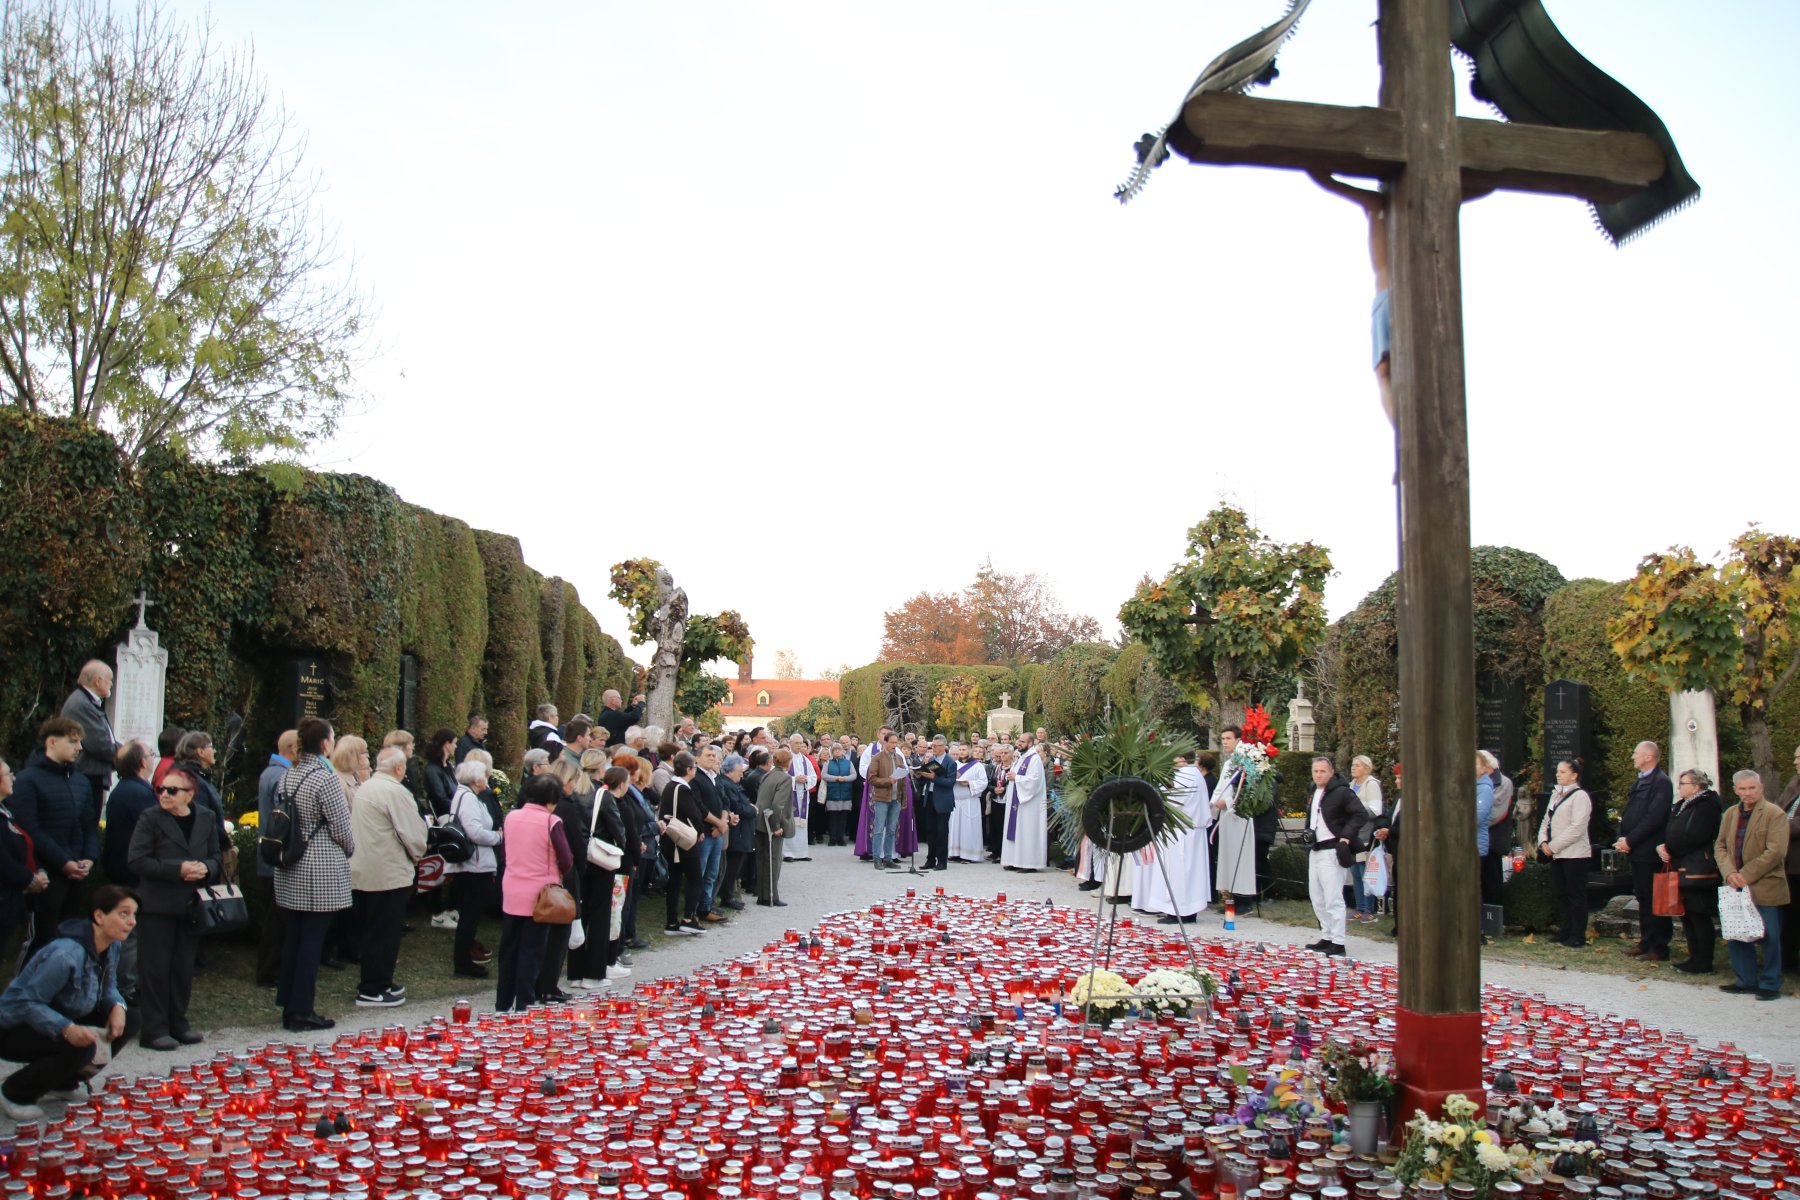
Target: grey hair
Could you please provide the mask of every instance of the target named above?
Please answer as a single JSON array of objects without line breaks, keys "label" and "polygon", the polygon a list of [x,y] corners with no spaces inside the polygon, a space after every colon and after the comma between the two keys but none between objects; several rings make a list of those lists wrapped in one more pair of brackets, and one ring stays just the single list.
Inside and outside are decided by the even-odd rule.
[{"label": "grey hair", "polygon": [[397,745],[392,745],[382,748],[376,758],[375,769],[380,772],[387,773],[397,773],[396,768],[403,772],[406,765],[408,756],[403,748]]},{"label": "grey hair", "polygon": [[645,731],[643,727],[639,725],[630,725],[624,732],[622,740],[627,743],[645,735]]},{"label": "grey hair", "polygon": [[558,715],[557,705],[550,703],[545,703],[538,706],[535,711],[535,718],[539,720],[554,723]]},{"label": "grey hair", "polygon": [[493,769],[494,761],[490,752],[477,748],[470,750],[464,759],[465,763],[471,761],[477,762],[489,771]]},{"label": "grey hair", "polygon": [[458,784],[472,788],[486,783],[489,775],[489,765],[478,762],[472,754],[456,767],[455,779]]},{"label": "grey hair", "polygon": [[193,757],[199,750],[212,745],[212,739],[209,733],[199,730],[189,732],[183,736],[178,744],[174,757],[179,761],[184,761]]},{"label": "grey hair", "polygon": [[1662,757],[1660,747],[1656,742],[1649,740],[1645,740],[1638,743],[1633,750],[1639,750],[1648,748],[1656,757],[1657,761],[1660,763]]},{"label": "grey hair", "polygon": [[729,775],[733,771],[747,766],[747,759],[743,756],[735,753],[725,758],[722,765],[722,773]]},{"label": "grey hair", "polygon": [[1713,787],[1713,781],[1708,773],[1696,768],[1691,768],[1681,772],[1681,779],[1691,779],[1699,788],[1706,789]]},{"label": "grey hair", "polygon": [[666,732],[663,727],[654,724],[645,726],[642,731],[645,738],[650,747],[654,748],[667,739]]},{"label": "grey hair", "polygon": [[1335,762],[1329,755],[1317,754],[1312,757],[1312,763],[1323,762],[1335,768]]},{"label": "grey hair", "polygon": [[1499,759],[1490,751],[1483,749],[1477,751],[1477,757],[1488,770],[1497,772],[1500,767]]},{"label": "grey hair", "polygon": [[1352,766],[1360,765],[1373,774],[1374,765],[1370,757],[1366,755],[1356,755],[1352,760]]},{"label": "grey hair", "polygon": [[548,751],[540,747],[528,750],[523,757],[523,766],[525,771],[528,775],[533,767],[544,765],[549,762],[550,756]]},{"label": "grey hair", "polygon": [[1733,777],[1733,784],[1735,785],[1750,780],[1755,780],[1760,783],[1762,778],[1756,770],[1746,768],[1734,772]]}]

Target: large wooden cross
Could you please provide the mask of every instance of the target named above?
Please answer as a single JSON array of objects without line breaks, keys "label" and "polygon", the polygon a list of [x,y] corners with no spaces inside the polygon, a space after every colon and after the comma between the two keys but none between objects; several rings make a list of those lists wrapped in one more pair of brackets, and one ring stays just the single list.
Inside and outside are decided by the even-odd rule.
[{"label": "large wooden cross", "polygon": [[1456,117],[1447,0],[1380,0],[1381,107],[1351,108],[1212,93],[1193,96],[1170,134],[1170,146],[1196,162],[1302,169],[1377,178],[1389,184],[1387,212],[1392,325],[1390,365],[1398,416],[1401,545],[1400,688],[1405,794],[1401,852],[1400,965],[1396,1047],[1401,1083],[1400,1112],[1438,1111],[1445,1096],[1460,1091],[1479,1103],[1483,1089],[1478,897],[1474,811],[1476,728],[1467,439],[1458,229],[1462,197],[1499,189],[1565,194],[1602,202],[1616,201],[1663,175],[1665,159],[1657,144],[1642,134],[1580,131]]}]

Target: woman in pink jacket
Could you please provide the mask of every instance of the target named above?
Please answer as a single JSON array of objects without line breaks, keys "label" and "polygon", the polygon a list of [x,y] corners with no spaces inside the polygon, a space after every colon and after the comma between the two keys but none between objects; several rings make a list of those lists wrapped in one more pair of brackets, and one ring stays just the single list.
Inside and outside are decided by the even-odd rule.
[{"label": "woman in pink jacket", "polygon": [[549,810],[561,798],[562,785],[553,775],[537,775],[525,781],[520,790],[520,805],[505,817],[503,829],[507,858],[502,880],[502,931],[498,954],[496,1011],[523,1010],[536,1003],[535,986],[547,945],[548,926],[535,922],[532,916],[540,890],[547,885],[560,883],[575,859],[562,821]]}]

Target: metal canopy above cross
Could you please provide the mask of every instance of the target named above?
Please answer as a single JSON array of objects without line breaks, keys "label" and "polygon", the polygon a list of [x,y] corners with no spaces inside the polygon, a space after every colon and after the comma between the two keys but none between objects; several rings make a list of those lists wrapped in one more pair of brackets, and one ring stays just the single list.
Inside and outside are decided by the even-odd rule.
[{"label": "metal canopy above cross", "polygon": [[[1291,0],[1284,18],[1213,60],[1188,92],[1175,122],[1138,143],[1139,167],[1117,194],[1127,201],[1172,148],[1195,162],[1370,176],[1384,181],[1392,324],[1391,381],[1397,411],[1401,531],[1400,638],[1401,755],[1406,767],[1406,835],[1401,844],[1400,970],[1396,1038],[1401,1110],[1437,1112],[1446,1096],[1460,1091],[1478,1102],[1483,1088],[1478,900],[1472,808],[1476,723],[1467,445],[1458,214],[1464,196],[1501,188],[1588,198],[1604,231],[1615,240],[1626,239],[1698,194],[1660,120],[1635,97],[1575,53],[1550,22],[1539,0],[1379,0],[1380,108],[1282,102],[1228,94],[1273,79],[1275,54],[1311,0]],[[1453,43],[1476,62],[1475,94],[1526,125],[1457,118],[1450,47]]]}]

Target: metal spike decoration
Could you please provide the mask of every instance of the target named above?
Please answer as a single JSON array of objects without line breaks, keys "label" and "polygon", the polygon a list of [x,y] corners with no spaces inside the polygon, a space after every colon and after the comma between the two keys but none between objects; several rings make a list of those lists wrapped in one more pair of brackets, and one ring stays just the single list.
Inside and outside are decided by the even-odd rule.
[{"label": "metal spike decoration", "polygon": [[1197,95],[1215,92],[1243,92],[1255,85],[1266,85],[1276,77],[1275,57],[1280,48],[1293,33],[1311,0],[1289,0],[1287,11],[1279,20],[1235,45],[1209,63],[1185,94],[1173,120],[1155,134],[1145,134],[1135,145],[1138,162],[1128,180],[1113,193],[1122,205],[1143,190],[1152,170],[1168,158],[1167,136],[1170,128],[1179,121],[1188,103]]}]

